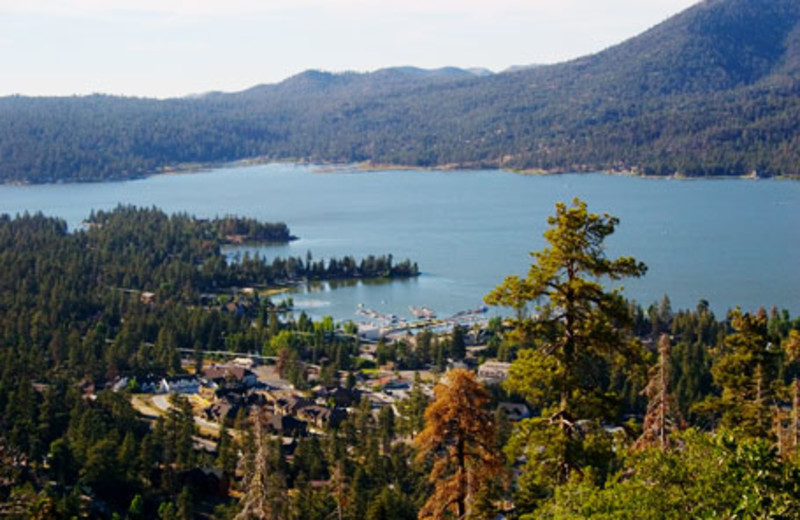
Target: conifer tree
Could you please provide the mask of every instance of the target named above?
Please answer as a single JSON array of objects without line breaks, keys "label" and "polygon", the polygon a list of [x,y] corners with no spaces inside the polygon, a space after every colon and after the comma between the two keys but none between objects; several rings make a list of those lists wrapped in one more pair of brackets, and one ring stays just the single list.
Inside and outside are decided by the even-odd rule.
[{"label": "conifer tree", "polygon": [[390,450],[392,441],[394,440],[395,432],[395,416],[392,408],[387,406],[382,408],[379,412],[378,419],[378,430],[383,454],[388,454]]},{"label": "conifer tree", "polygon": [[336,516],[337,520],[344,520],[346,511],[348,507],[349,503],[347,475],[342,461],[337,461],[331,472],[331,491],[336,504]]},{"label": "conifer tree", "polygon": [[465,334],[464,328],[459,325],[455,325],[451,334],[450,353],[453,359],[457,361],[465,359],[466,354]]},{"label": "conifer tree", "polygon": [[672,372],[669,335],[663,334],[660,339],[658,347],[659,357],[657,364],[651,369],[651,379],[642,393],[648,398],[647,412],[644,421],[642,434],[633,447],[639,449],[656,446],[662,450],[666,449],[670,446],[669,433],[681,427],[683,422],[674,396],[671,392],[670,383]]},{"label": "conifer tree", "polygon": [[174,462],[178,470],[188,469],[194,461],[193,438],[196,429],[194,421],[194,416],[191,404],[185,396],[172,393],[169,397],[170,408],[168,412],[165,431],[169,434],[167,442],[171,444],[171,451],[174,455]]},{"label": "conifer tree", "polygon": [[774,396],[778,351],[768,340],[766,313],[752,314],[743,312],[738,308],[730,312],[729,319],[734,332],[727,336],[712,371],[714,382],[721,390],[721,397],[712,396],[696,406],[697,411],[709,417],[718,417],[721,426],[732,429],[737,429],[749,435],[765,437],[769,436],[771,429],[771,401]]},{"label": "conifer tree", "polygon": [[598,280],[604,277],[616,280],[627,277],[640,277],[646,272],[646,266],[630,257],[607,259],[603,241],[615,231],[619,221],[616,217],[589,213],[585,202],[575,199],[571,208],[560,202],[556,204],[556,215],[548,218],[549,229],[543,234],[550,247],[530,254],[536,261],[530,266],[527,278],[509,277],[485,297],[485,303],[519,309],[527,302],[538,302],[536,317],[523,317],[517,321],[518,336],[530,339],[536,343],[521,346],[536,348],[517,362],[511,377],[515,387],[526,386],[529,378],[548,380],[546,392],[536,392],[533,404],[538,407],[557,405],[557,412],[584,417],[598,416],[597,399],[603,392],[601,367],[626,357],[630,360],[639,354],[628,333],[632,322],[627,306],[618,289],[607,292]]},{"label": "conifer tree", "polygon": [[236,515],[235,520],[285,520],[288,503],[286,492],[286,475],[279,470],[274,463],[275,457],[271,443],[264,432],[263,417],[260,411],[253,416],[253,424],[255,451],[253,455],[252,466],[249,472],[245,477],[245,493],[241,499],[242,507],[241,511]]},{"label": "conifer tree", "polygon": [[194,517],[194,500],[191,491],[188,486],[184,486],[177,499],[178,505],[177,518],[180,520],[192,520]]},{"label": "conifer tree", "polygon": [[434,390],[435,398],[426,411],[426,427],[413,441],[419,451],[417,457],[418,462],[432,461],[432,468],[428,480],[436,488],[419,513],[419,519],[441,520],[454,513],[456,518],[472,518],[473,503],[478,493],[502,472],[502,460],[495,446],[495,428],[492,414],[487,407],[491,398],[472,373],[461,369],[448,372]]},{"label": "conifer tree", "polygon": [[217,453],[217,467],[221,469],[228,478],[233,479],[235,475],[238,458],[238,448],[235,439],[229,433],[224,421],[219,432],[219,439]]},{"label": "conifer tree", "polygon": [[[790,373],[791,381],[784,391],[788,396],[792,404],[790,412],[786,413],[779,410],[776,414],[778,425],[776,433],[778,438],[778,447],[781,454],[795,457],[800,447],[800,374],[798,374],[798,365],[800,361],[800,330],[790,330],[782,345],[787,365],[783,369]],[[784,420],[788,420],[788,427],[783,426]]]},{"label": "conifer tree", "polygon": [[[518,506],[523,510],[534,508],[574,474],[583,475],[587,465],[602,473],[607,472],[613,453],[610,441],[597,420],[614,417],[619,397],[609,392],[609,367],[622,366],[627,374],[634,376],[643,356],[640,343],[631,336],[632,316],[619,288],[607,291],[601,283],[601,279],[619,280],[623,278],[643,276],[647,266],[631,257],[606,258],[604,240],[614,232],[619,221],[616,217],[589,213],[586,203],[576,198],[570,208],[562,202],[556,203],[556,214],[548,219],[549,229],[543,234],[549,247],[530,254],[534,259],[525,278],[510,276],[485,297],[486,304],[510,307],[518,312],[512,339],[520,349],[505,384],[507,390],[523,396],[542,415],[520,422],[508,450],[527,459],[517,491]],[[534,316],[527,316],[522,312],[531,302],[536,304]]]}]

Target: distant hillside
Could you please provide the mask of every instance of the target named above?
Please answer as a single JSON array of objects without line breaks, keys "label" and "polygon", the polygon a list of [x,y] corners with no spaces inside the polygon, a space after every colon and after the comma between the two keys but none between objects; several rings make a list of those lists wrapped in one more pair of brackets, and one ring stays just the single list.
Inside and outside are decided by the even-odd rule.
[{"label": "distant hillside", "polygon": [[219,162],[254,157],[345,163],[362,161],[427,167],[442,166],[500,167],[554,171],[632,170],[650,174],[738,175],[756,172],[763,176],[800,173],[800,8],[798,0],[706,0],[636,37],[597,54],[556,65],[523,68],[496,74],[452,68],[431,71],[409,67],[391,68],[363,74],[308,71],[273,85],[264,85],[234,94],[215,93],[166,101],[98,96],[78,98],[0,98],[0,180],[11,181],[95,180],[138,176],[184,163]]},{"label": "distant hillside", "polygon": [[335,73],[316,70],[309,70],[291,77],[278,84],[260,85],[237,94],[235,96],[268,96],[272,95],[297,97],[307,95],[329,95],[333,93],[343,94],[351,97],[361,94],[386,94],[401,89],[406,89],[423,84],[439,84],[461,79],[472,79],[486,74],[453,67],[434,69],[423,69],[409,66],[380,69],[374,72],[362,73],[351,72]]}]

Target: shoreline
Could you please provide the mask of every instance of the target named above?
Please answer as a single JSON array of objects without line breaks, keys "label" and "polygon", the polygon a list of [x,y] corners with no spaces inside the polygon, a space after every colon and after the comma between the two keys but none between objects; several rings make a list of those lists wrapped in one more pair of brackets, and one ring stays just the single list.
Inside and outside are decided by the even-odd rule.
[{"label": "shoreline", "polygon": [[525,176],[549,176],[575,174],[598,174],[656,180],[679,180],[683,181],[702,180],[753,180],[800,181],[800,174],[784,174],[762,177],[754,172],[742,175],[709,175],[691,176],[676,172],[664,175],[655,175],[642,173],[633,169],[625,169],[591,170],[579,168],[571,169],[546,169],[536,168],[522,169],[492,166],[484,164],[466,164],[452,163],[434,166],[419,166],[365,161],[357,163],[318,163],[303,159],[274,159],[266,157],[256,157],[232,161],[201,163],[190,163],[162,168],[156,171],[128,177],[94,180],[58,180],[47,182],[34,182],[18,180],[0,182],[0,186],[29,186],[67,184],[71,185],[138,181],[161,176],[187,175],[227,168],[234,169],[262,165],[280,164],[309,167],[314,174],[346,174],[413,171],[418,172],[442,172],[464,170],[507,172]]}]

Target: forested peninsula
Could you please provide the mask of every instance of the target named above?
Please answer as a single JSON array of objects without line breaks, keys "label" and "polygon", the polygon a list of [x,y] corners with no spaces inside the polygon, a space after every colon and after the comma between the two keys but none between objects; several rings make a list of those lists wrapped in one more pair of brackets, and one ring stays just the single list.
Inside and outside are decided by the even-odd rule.
[{"label": "forested peninsula", "polygon": [[451,68],[428,71],[406,67],[361,74],[308,71],[274,85],[264,85],[233,94],[213,93],[179,99],[158,100],[104,96],[57,98],[6,97],[0,100],[0,181],[26,183],[128,179],[170,170],[249,159],[343,164],[363,162],[426,168],[501,168],[542,172],[609,171],[653,175],[770,177],[798,175],[800,160],[800,6],[793,0],[709,0],[700,3],[636,37],[601,52],[564,63],[487,75]]},{"label": "forested peninsula", "polygon": [[[35,275],[41,277],[36,283],[59,295],[55,305],[77,311],[92,307],[95,298],[104,298],[116,292],[151,293],[156,300],[198,304],[203,294],[234,291],[243,288],[273,289],[309,281],[411,277],[419,274],[417,265],[408,260],[394,263],[391,255],[371,256],[358,260],[350,256],[315,261],[311,256],[268,259],[247,254],[236,261],[230,260],[223,249],[227,244],[287,242],[295,238],[284,223],[264,223],[256,220],[230,216],[212,219],[198,219],[186,214],[168,215],[159,209],[120,206],[112,211],[93,211],[82,228],[71,233],[63,220],[36,214],[12,218],[7,215],[0,216],[0,253],[5,261],[3,281],[11,287]],[[25,287],[19,287],[21,295],[26,293]],[[61,289],[69,289],[66,294],[60,294]]]}]

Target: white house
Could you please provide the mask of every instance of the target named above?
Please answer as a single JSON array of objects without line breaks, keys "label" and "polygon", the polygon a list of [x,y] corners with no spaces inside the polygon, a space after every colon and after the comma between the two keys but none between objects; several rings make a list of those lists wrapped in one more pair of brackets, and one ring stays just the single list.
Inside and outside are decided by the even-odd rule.
[{"label": "white house", "polygon": [[509,363],[494,361],[488,361],[479,366],[478,372],[478,378],[483,381],[492,384],[500,384],[508,378],[508,375],[511,364]]},{"label": "white house", "polygon": [[184,376],[178,377],[162,378],[159,384],[158,393],[195,394],[199,392],[200,386],[200,382],[196,376]]}]

